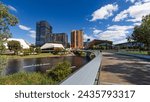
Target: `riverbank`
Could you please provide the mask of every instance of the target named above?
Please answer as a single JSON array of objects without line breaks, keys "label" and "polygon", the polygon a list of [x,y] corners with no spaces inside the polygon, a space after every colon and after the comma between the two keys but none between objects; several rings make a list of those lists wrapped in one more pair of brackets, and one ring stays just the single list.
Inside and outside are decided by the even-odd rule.
[{"label": "riverbank", "polygon": [[50,57],[56,57],[69,56],[74,56],[74,54],[70,54],[60,55],[56,55],[49,53],[39,53],[41,54],[31,55],[22,56],[18,55],[0,55],[6,57],[9,59],[20,59],[33,58],[37,58]]}]

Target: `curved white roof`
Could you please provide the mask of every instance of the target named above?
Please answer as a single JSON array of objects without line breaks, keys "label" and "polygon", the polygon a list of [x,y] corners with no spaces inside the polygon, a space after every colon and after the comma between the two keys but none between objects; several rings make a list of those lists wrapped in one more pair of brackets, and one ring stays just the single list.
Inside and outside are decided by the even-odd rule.
[{"label": "curved white roof", "polygon": [[[8,38],[7,41],[14,41],[12,40],[20,42],[22,48],[25,49],[29,49],[30,47],[29,43],[27,42],[23,39],[12,38]],[[7,45],[7,43],[3,45],[7,46],[5,47],[8,48]]]},{"label": "curved white roof", "polygon": [[45,43],[42,47],[41,45],[41,49],[56,48],[63,48],[64,49],[63,45],[62,44],[52,43]]}]

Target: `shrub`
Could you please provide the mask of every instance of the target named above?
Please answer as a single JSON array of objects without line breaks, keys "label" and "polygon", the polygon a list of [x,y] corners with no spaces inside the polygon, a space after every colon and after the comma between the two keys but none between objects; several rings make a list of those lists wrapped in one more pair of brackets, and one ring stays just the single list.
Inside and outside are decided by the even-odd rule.
[{"label": "shrub", "polygon": [[0,75],[2,71],[6,66],[7,64],[7,57],[5,56],[0,55]]},{"label": "shrub", "polygon": [[63,48],[55,48],[53,54],[56,54],[54,55],[59,54],[60,51],[61,53],[62,49]]},{"label": "shrub", "polygon": [[56,67],[52,70],[49,71],[48,74],[52,79],[58,82],[62,81],[64,79],[70,74],[71,74],[72,70],[71,68],[71,64],[70,63],[65,61],[65,62],[58,63]]},{"label": "shrub", "polygon": [[41,54],[41,48],[40,47],[36,47],[35,52],[39,54],[40,52]]},{"label": "shrub", "polygon": [[55,84],[55,82],[45,74],[38,73],[34,72],[35,73],[29,73],[22,72],[18,73],[6,76],[0,77],[0,84],[3,85],[44,85]]},{"label": "shrub", "polygon": [[29,55],[30,55],[30,49],[23,49],[23,54],[24,56]]}]

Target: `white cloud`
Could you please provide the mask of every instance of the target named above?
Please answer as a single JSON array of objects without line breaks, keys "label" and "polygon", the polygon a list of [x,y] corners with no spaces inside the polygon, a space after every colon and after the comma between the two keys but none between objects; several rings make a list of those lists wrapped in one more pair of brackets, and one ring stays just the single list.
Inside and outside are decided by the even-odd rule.
[{"label": "white cloud", "polygon": [[17,9],[14,7],[10,5],[6,6],[11,10],[17,12]]},{"label": "white cloud", "polygon": [[32,28],[22,25],[19,25],[19,28],[22,30],[28,31]]},{"label": "white cloud", "polygon": [[126,2],[127,2],[131,1],[129,2],[133,3],[137,0],[126,0]]},{"label": "white cloud", "polygon": [[27,31],[28,31],[30,37],[34,38],[35,40],[36,36],[36,31],[32,30],[30,29],[32,28],[22,25],[17,26],[22,30]]},{"label": "white cloud", "polygon": [[30,32],[29,36],[33,38],[36,38],[36,32],[34,30],[30,30],[32,31],[28,31]]},{"label": "white cloud", "polygon": [[125,31],[121,30],[123,31],[115,30],[107,30],[99,34],[99,39],[106,40],[114,41],[112,42],[115,44],[121,41],[126,39],[126,34],[130,33],[127,31]]},{"label": "white cloud", "polygon": [[106,29],[111,30],[115,30],[120,31],[118,30],[125,31],[131,29],[135,28],[133,27],[135,26],[124,26],[114,25],[109,27]]},{"label": "white cloud", "polygon": [[93,28],[93,34],[95,35],[100,33],[101,32],[103,31],[95,28]]},{"label": "white cloud", "polygon": [[143,16],[150,14],[150,1],[149,3],[148,0],[147,0],[147,2],[145,0],[145,2],[140,4],[136,4],[132,6],[131,5],[128,9],[121,12],[112,20],[116,22],[126,19],[128,19],[125,21],[137,22],[141,21]]},{"label": "white cloud", "polygon": [[102,32],[99,32],[96,36],[96,38],[103,40],[109,40],[114,42],[114,44],[124,42],[128,41],[126,39],[126,35],[130,33],[129,32],[128,30],[130,30],[134,28],[134,26],[125,26],[113,25],[108,27],[107,26],[107,30]]},{"label": "white cloud", "polygon": [[141,22],[137,22],[137,23],[132,24],[135,26],[140,26],[141,24]]},{"label": "white cloud", "polygon": [[126,0],[126,2],[131,2],[132,3],[139,4],[143,3],[150,2],[150,0]]},{"label": "white cloud", "polygon": [[118,5],[116,4],[109,4],[107,5],[106,5],[95,11],[92,15],[92,19],[89,21],[95,21],[99,19],[106,19],[114,14],[113,13],[113,12],[118,10]]},{"label": "white cloud", "polygon": [[84,42],[88,41],[86,40],[89,39],[90,39],[90,41],[94,40],[95,38],[92,36],[85,34],[84,33],[83,39],[84,37]]}]

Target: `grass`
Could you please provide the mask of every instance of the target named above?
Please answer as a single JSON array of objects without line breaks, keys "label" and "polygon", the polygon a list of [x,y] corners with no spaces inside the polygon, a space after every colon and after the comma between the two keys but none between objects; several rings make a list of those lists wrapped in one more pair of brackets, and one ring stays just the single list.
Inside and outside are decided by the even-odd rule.
[{"label": "grass", "polygon": [[16,55],[3,55],[1,56],[5,56],[9,59],[13,59],[26,58],[39,58],[46,57],[50,57],[61,56],[59,55],[54,55],[50,53],[39,53],[41,54],[33,55],[28,55],[24,56]]},{"label": "grass", "polygon": [[148,55],[148,52],[146,51],[127,51],[127,53],[131,54],[135,54],[144,55]]},{"label": "grass", "polygon": [[38,73],[34,72],[35,73],[29,73],[22,72],[18,73],[11,75],[0,77],[0,85],[46,85],[55,84],[55,81],[54,81],[45,74]]},{"label": "grass", "polygon": [[0,76],[0,85],[52,85],[57,84],[63,80],[69,75],[70,75],[72,71],[71,66],[71,64],[70,63],[65,61],[65,62],[58,63],[55,67],[54,69],[50,70],[43,74],[44,73],[39,73],[35,72],[31,73],[23,72],[19,72],[11,75],[5,76]]}]

